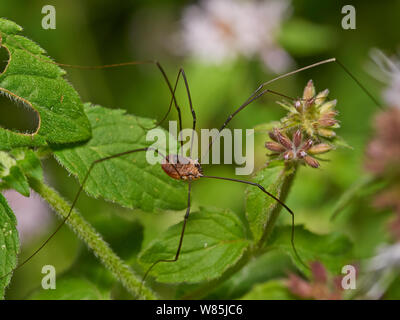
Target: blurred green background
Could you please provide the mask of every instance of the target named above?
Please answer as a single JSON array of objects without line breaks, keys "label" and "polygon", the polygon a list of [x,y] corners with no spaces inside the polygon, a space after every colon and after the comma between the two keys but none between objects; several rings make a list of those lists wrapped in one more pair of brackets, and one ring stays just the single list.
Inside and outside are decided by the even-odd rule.
[{"label": "blurred green background", "polygon": [[[219,65],[207,65],[183,53],[178,55],[171,52],[169,38],[181,28],[182,9],[194,1],[172,0],[113,1],[97,0],[42,1],[34,0],[2,0],[0,4],[0,16],[13,20],[24,28],[24,35],[39,43],[56,62],[83,65],[100,65],[135,60],[158,59],[163,65],[172,81],[179,67],[183,65],[187,74],[198,119],[198,128],[218,128],[231,113],[263,82],[273,78],[275,74],[266,70],[258,59],[239,58]],[[388,237],[385,224],[389,214],[374,211],[368,201],[356,201],[333,222],[329,220],[332,208],[344,191],[363,174],[363,160],[365,145],[371,135],[371,119],[377,108],[337,64],[329,64],[297,74],[273,84],[271,89],[294,97],[300,96],[307,81],[313,79],[318,91],[330,88],[330,97],[338,99],[339,119],[342,125],[338,132],[353,148],[333,151],[319,169],[301,168],[287,203],[296,211],[296,223],[303,223],[311,230],[321,233],[333,230],[345,232],[355,243],[356,257],[365,257],[371,254],[376,246]],[[292,14],[282,24],[276,35],[278,42],[295,61],[292,69],[310,64],[327,58],[336,57],[379,99],[383,85],[366,73],[371,47],[394,53],[399,46],[400,14],[400,1],[335,1],[295,0],[291,2]],[[138,66],[95,71],[68,69],[68,79],[82,96],[83,101],[88,101],[112,108],[122,108],[135,115],[161,119],[168,107],[169,93],[158,70],[152,65]],[[81,212],[103,235],[122,258],[134,262],[141,245],[145,245],[162,230],[181,219],[182,213],[149,213],[125,210],[102,201],[82,196],[78,205]],[[41,284],[41,267],[45,264],[54,264],[59,275],[73,265],[79,274],[86,272],[87,276],[95,279],[105,272],[69,229],[64,227],[54,240],[29,264],[16,272],[5,298],[12,299],[25,298]],[[218,181],[197,181],[193,188],[193,199],[196,204],[232,209],[241,217],[244,213],[244,186]],[[259,124],[280,119],[285,113],[275,102],[276,97],[265,97],[250,106],[231,122],[230,128],[251,128]],[[33,114],[24,109],[18,109],[3,96],[0,101],[1,125],[11,129],[25,130],[35,127]],[[51,159],[44,162],[47,180],[67,198],[72,199],[79,185]],[[41,8],[46,4],[55,5],[57,12],[57,30],[41,29]],[[356,7],[356,30],[343,30],[341,9],[346,3]],[[57,223],[55,219],[39,236],[24,244],[20,261],[44,240]],[[224,165],[203,167],[209,175],[234,176],[234,166]],[[262,133],[256,137],[256,164],[259,169],[266,161],[263,137]],[[184,113],[184,127],[191,127],[191,117],[182,86],[179,97]],[[123,290],[116,284],[115,297],[125,298]],[[284,223],[290,218],[281,214]],[[169,118],[176,119],[176,114],[172,113]]]}]

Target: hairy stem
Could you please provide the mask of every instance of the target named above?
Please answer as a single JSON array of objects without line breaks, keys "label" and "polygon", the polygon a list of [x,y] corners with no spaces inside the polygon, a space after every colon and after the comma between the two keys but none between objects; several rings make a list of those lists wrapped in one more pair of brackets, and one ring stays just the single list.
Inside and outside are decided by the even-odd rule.
[{"label": "hairy stem", "polygon": [[[277,195],[281,201],[285,203],[291,187],[293,183],[295,175],[297,171],[297,165],[291,166],[293,165],[286,164],[284,168],[281,173],[281,175],[284,175],[284,180],[282,184],[281,190],[279,195]],[[269,237],[271,235],[277,220],[282,209],[282,207],[279,203],[271,212],[267,223],[262,236],[257,245],[257,251],[260,251],[265,244]]]},{"label": "hairy stem", "polygon": [[[84,241],[105,266],[122,284],[125,288],[135,296],[139,296],[139,294],[146,299],[154,299],[156,298],[153,292],[148,288],[142,285],[140,277],[133,272],[116,254],[102,238],[101,235],[74,209],[66,223],[78,236],[80,239]],[[49,203],[56,213],[62,218],[66,217],[70,208],[70,204],[60,196],[58,192],[42,182],[35,179],[30,179],[30,184],[33,190],[39,194],[45,201]]]}]

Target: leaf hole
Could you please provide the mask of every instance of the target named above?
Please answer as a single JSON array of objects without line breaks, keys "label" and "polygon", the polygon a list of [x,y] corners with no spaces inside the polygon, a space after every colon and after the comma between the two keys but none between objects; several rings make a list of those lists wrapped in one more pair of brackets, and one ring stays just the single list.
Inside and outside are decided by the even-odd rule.
[{"label": "leaf hole", "polygon": [[9,63],[10,58],[10,54],[7,48],[6,48],[2,46],[0,48],[0,75],[3,74],[7,67]]},{"label": "leaf hole", "polygon": [[19,133],[28,134],[34,134],[38,130],[40,121],[39,120],[39,116],[36,110],[33,109],[31,105],[23,101],[3,93],[0,96],[0,127]]}]

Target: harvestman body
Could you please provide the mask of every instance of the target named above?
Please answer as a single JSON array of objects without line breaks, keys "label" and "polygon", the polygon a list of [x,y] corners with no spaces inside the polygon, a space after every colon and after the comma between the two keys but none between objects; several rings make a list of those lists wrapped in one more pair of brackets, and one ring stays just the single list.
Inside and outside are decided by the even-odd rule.
[{"label": "harvestman body", "polygon": [[[276,201],[290,213],[292,218],[292,229],[291,242],[294,253],[301,263],[305,265],[299,256],[294,245],[294,212],[278,198],[269,192],[261,185],[250,181],[221,177],[204,175],[201,165],[198,160],[191,159],[191,148],[189,157],[181,155],[171,154],[164,156],[158,150],[149,147],[126,151],[105,157],[94,161],[90,166],[72,203],[69,212],[60,224],[42,245],[36,250],[29,257],[13,270],[0,278],[3,278],[9,275],[14,271],[24,265],[30,260],[46,245],[65,223],[68,220],[88,178],[94,166],[99,163],[112,159],[137,152],[148,151],[153,151],[162,156],[161,168],[171,178],[184,181],[188,183],[188,204],[184,218],[180,239],[175,257],[171,259],[164,259],[156,261],[148,268],[143,277],[143,283],[151,270],[155,265],[161,262],[173,262],[178,260],[182,245],[185,230],[190,211],[191,195],[191,188],[192,182],[203,178],[207,178],[231,181],[254,186]],[[138,61],[101,66],[76,66],[65,64],[61,64],[46,60],[36,56],[28,50],[21,46],[21,48],[38,59],[48,63],[55,64],[64,67],[87,69],[99,69],[144,64],[155,64],[161,73],[165,81],[172,96],[167,113],[155,127],[159,125],[166,119],[174,103],[174,105],[178,113],[180,132],[182,128],[181,111],[176,100],[175,93],[179,80],[181,75],[184,80],[190,107],[193,118],[193,125],[192,129],[196,130],[196,114],[193,108],[187,79],[183,67],[179,70],[174,89],[171,85],[162,66],[156,61]],[[289,76],[302,71],[332,62],[336,62],[358,85],[374,102],[376,105],[380,106],[378,102],[350,72],[335,58],[331,58],[296,70],[277,77],[262,84],[257,89],[245,102],[230,115],[218,131],[223,130],[232,119],[236,115],[255,100],[267,93],[277,95],[294,101],[298,100],[268,89],[262,89],[267,85],[275,81]],[[208,150],[210,149],[214,140],[211,140]],[[183,141],[180,142],[182,148]]]},{"label": "harvestman body", "polygon": [[178,155],[172,154],[174,155],[169,155],[163,159],[161,163],[161,167],[166,174],[172,178],[178,180],[197,180],[203,177],[203,170],[198,160],[194,160],[190,158]]}]

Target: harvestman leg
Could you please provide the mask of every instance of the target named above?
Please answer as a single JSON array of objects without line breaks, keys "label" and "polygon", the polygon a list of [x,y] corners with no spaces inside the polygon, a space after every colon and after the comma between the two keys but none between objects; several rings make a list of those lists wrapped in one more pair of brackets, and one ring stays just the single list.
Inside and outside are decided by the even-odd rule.
[{"label": "harvestman leg", "polygon": [[[163,121],[168,115],[171,109],[171,105],[174,100],[176,104],[176,100],[175,96],[180,77],[182,75],[185,85],[189,103],[190,108],[193,119],[193,123],[192,128],[193,129],[192,136],[190,151],[190,157],[192,153],[194,131],[196,126],[196,114],[193,107],[192,102],[190,91],[188,83],[184,70],[181,66],[180,68],[177,75],[177,76],[173,90],[171,92],[172,96],[167,114],[163,117],[163,118],[157,125],[161,124]],[[182,121],[180,116],[179,119],[179,123],[180,133],[181,135],[182,127]],[[183,140],[181,139],[177,139],[180,140],[181,148],[181,153],[183,157]],[[180,108],[178,114],[180,115]]]},{"label": "harvestman leg", "polygon": [[[261,84],[246,101],[229,116],[220,129],[220,131],[225,128],[232,119],[235,116],[242,110],[252,102],[260,97],[265,93],[269,92],[277,94],[277,93],[272,91],[268,89],[261,91],[264,87],[278,80],[288,77],[292,75],[303,71],[309,69],[328,63],[335,62],[347,73],[373,102],[380,108],[383,108],[379,103],[373,96],[357,78],[340,62],[335,58],[330,58],[298,69],[279,76]],[[293,101],[295,99],[289,98]]]},{"label": "harvestman leg", "polygon": [[[156,149],[149,147],[140,148],[127,151],[119,153],[113,155],[98,159],[92,162],[88,170],[83,179],[80,187],[77,193],[74,198],[69,210],[67,214],[62,221],[49,237],[44,241],[40,247],[36,249],[33,253],[14,269],[10,272],[4,276],[0,277],[0,279],[6,277],[16,270],[24,266],[28,262],[42,249],[46,246],[46,245],[56,234],[67,221],[71,215],[73,210],[82,191],[89,177],[91,172],[96,165],[105,161],[124,156],[129,154],[151,150],[155,152],[165,158],[165,157],[161,152]],[[180,174],[175,165],[171,163],[175,169],[179,176]]]},{"label": "harvestman leg", "polygon": [[[188,81],[184,70],[183,67],[180,67],[176,80],[173,92],[173,96],[175,94],[180,77],[181,75],[184,81],[187,95],[190,109],[192,116],[193,120],[192,127],[192,135],[190,151],[190,157],[192,156],[193,142],[194,134],[196,127],[197,119],[195,111],[193,107]],[[183,150],[181,147],[181,151],[183,152]],[[183,143],[183,141],[180,142]],[[181,146],[182,148],[182,143]]]},{"label": "harvestman leg", "polygon": [[214,139],[213,138],[209,144],[208,151],[207,149],[206,154],[210,151],[211,147],[214,142],[218,137],[220,133],[227,125],[233,118],[235,116],[242,110],[254,101],[261,97],[262,96],[267,93],[270,93],[293,101],[297,100],[291,97],[269,89],[264,89],[263,91],[254,93],[239,107],[230,115],[220,128],[219,131],[218,135]]},{"label": "harvestman leg", "polygon": [[156,60],[133,61],[129,62],[113,64],[104,65],[100,66],[88,66],[65,64],[46,60],[32,53],[21,45],[17,44],[20,48],[36,59],[43,62],[56,65],[62,67],[70,68],[91,70],[102,69],[106,69],[119,67],[139,65],[148,64],[153,64],[157,67],[166,83],[171,94],[171,100],[166,114],[162,118],[154,127],[150,128],[143,128],[149,130],[150,130],[158,126],[166,119],[172,108],[172,104],[173,102],[178,114],[179,124],[179,130],[182,131],[182,121],[181,110],[178,104],[171,84],[162,65]]},{"label": "harvestman leg", "polygon": [[295,246],[294,239],[294,229],[295,225],[294,216],[294,212],[283,202],[278,198],[269,192],[261,185],[257,183],[238,179],[221,177],[213,176],[207,176],[205,175],[201,178],[206,178],[217,179],[235,182],[246,184],[258,187],[258,188],[270,197],[272,198],[288,211],[291,216],[292,220],[291,231],[291,244],[294,252],[297,258],[303,266],[304,266],[308,269],[309,268],[303,261],[297,251]]},{"label": "harvestman leg", "polygon": [[[176,252],[175,257],[172,259],[161,259],[156,261],[148,268],[143,277],[142,282],[142,286],[145,281],[147,277],[150,272],[158,263],[163,262],[176,262],[179,258],[183,242],[183,241],[185,230],[189,216],[190,212],[191,204],[191,181],[189,178],[188,183],[188,196],[187,207],[183,222],[183,224],[181,232],[177,251]],[[141,288],[140,287],[139,294],[140,295]]]}]

